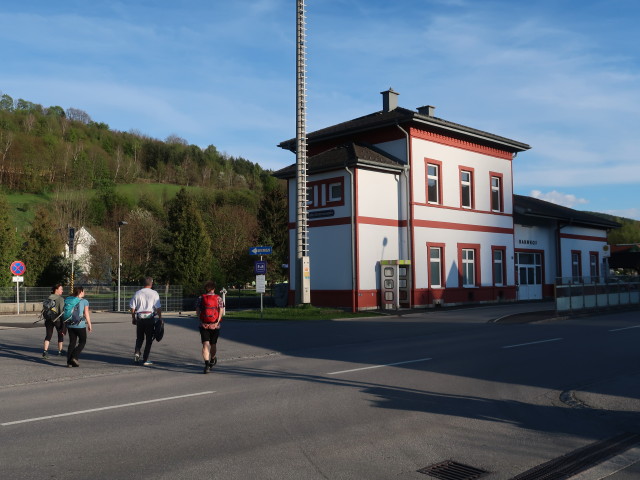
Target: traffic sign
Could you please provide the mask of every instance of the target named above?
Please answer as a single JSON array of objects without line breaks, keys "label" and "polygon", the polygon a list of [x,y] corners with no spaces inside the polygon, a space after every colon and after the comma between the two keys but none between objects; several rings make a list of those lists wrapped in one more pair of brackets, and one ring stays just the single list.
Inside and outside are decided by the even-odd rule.
[{"label": "traffic sign", "polygon": [[268,255],[272,253],[272,247],[270,246],[257,246],[255,247],[250,247],[249,250],[249,254],[252,255]]},{"label": "traffic sign", "polygon": [[10,270],[13,275],[18,275],[16,276],[24,275],[26,268],[25,264],[21,261],[15,261],[10,265]]},{"label": "traffic sign", "polygon": [[254,261],[254,273],[257,275],[265,275],[267,272],[267,262],[265,261]]},{"label": "traffic sign", "polygon": [[16,276],[12,277],[12,282],[16,283],[20,283],[24,281],[24,277],[20,276]]}]

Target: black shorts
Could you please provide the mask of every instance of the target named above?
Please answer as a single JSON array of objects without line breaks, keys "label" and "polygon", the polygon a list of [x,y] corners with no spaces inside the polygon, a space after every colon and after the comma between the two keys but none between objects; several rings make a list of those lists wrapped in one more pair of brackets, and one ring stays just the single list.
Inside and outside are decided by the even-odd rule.
[{"label": "black shorts", "polygon": [[213,345],[216,344],[219,336],[219,329],[206,329],[200,326],[199,330],[200,330],[201,339],[202,343],[207,342]]}]

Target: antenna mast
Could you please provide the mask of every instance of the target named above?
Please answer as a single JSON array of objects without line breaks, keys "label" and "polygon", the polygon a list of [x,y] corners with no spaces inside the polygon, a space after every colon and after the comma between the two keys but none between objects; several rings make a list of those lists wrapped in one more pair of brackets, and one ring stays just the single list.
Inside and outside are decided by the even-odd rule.
[{"label": "antenna mast", "polygon": [[297,0],[296,19],[296,30],[297,34],[296,45],[296,177],[297,193],[296,232],[296,301],[297,305],[310,303],[309,239],[307,205],[308,198],[307,193],[307,149],[306,126],[306,31],[305,0]]}]

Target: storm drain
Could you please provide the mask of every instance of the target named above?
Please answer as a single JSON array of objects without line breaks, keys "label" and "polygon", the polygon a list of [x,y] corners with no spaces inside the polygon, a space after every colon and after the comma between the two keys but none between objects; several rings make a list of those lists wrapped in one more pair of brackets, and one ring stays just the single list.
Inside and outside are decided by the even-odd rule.
[{"label": "storm drain", "polygon": [[510,480],[560,480],[567,479],[574,475],[602,462],[626,450],[640,442],[640,434],[630,433],[625,433],[614,437],[603,440],[581,448],[538,466],[528,471],[515,476]]},{"label": "storm drain", "polygon": [[419,469],[418,472],[443,480],[474,480],[480,478],[488,472],[483,470],[452,461],[443,462]]}]

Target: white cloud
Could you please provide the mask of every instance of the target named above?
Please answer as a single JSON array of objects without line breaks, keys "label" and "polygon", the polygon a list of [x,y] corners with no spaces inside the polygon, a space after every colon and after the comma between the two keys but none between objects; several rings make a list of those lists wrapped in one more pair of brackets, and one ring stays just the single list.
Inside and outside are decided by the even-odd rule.
[{"label": "white cloud", "polygon": [[544,193],[539,190],[532,190],[530,194],[531,197],[539,199],[560,205],[566,207],[573,208],[578,205],[587,204],[588,200],[581,198],[577,198],[575,195],[562,193],[555,190],[545,193]]}]

